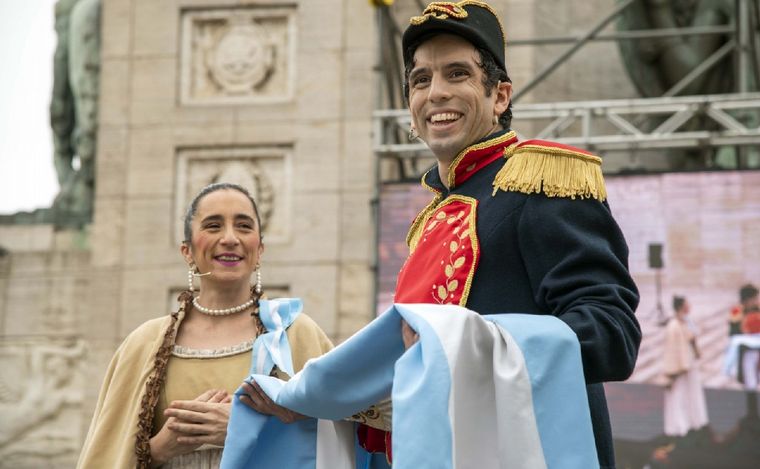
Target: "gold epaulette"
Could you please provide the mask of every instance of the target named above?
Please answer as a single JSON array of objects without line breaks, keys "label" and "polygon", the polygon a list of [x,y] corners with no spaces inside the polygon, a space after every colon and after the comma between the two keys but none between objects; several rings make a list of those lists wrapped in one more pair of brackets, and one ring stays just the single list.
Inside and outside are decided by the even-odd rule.
[{"label": "gold epaulette", "polygon": [[579,149],[553,142],[538,140],[528,140],[509,146],[505,151],[506,162],[493,181],[493,195],[499,190],[526,193],[542,193],[549,197],[591,198],[604,201],[607,196],[601,169],[601,158]]}]

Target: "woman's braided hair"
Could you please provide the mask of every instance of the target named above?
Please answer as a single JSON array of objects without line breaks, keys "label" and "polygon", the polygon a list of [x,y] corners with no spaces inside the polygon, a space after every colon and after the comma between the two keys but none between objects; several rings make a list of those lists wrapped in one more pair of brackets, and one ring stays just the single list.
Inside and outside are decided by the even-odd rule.
[{"label": "woman's braided hair", "polygon": [[[162,343],[155,356],[151,375],[146,383],[145,390],[141,400],[141,405],[138,420],[138,430],[136,436],[135,450],[137,458],[137,469],[149,469],[151,464],[150,439],[153,435],[153,423],[155,410],[166,376],[166,370],[175,342],[179,318],[192,308],[192,300],[193,296],[191,290],[185,290],[178,295],[179,308],[177,312],[172,313],[170,323],[164,335]],[[255,298],[254,309],[251,314],[256,324],[256,337],[266,332],[265,328],[259,316],[259,302],[264,293],[257,293],[252,286],[250,295]]]},{"label": "woman's braided hair", "polygon": [[170,324],[164,335],[162,343],[155,356],[151,375],[146,384],[145,391],[142,397],[138,422],[135,447],[138,469],[149,469],[151,465],[150,439],[152,434],[155,409],[166,375],[166,369],[176,337],[178,319],[180,314],[184,314],[191,306],[192,294],[188,289],[179,294],[178,300],[180,304],[179,310],[171,314]]},{"label": "woman's braided hair", "polygon": [[[149,469],[151,465],[150,439],[153,433],[153,423],[156,406],[166,378],[166,370],[175,342],[178,329],[179,318],[192,308],[193,293],[189,290],[185,290],[178,295],[179,310],[171,314],[170,323],[166,330],[161,345],[155,355],[152,370],[145,386],[145,391],[141,400],[135,446],[138,469]],[[191,240],[191,232],[190,223],[197,210],[200,200],[207,194],[220,190],[235,190],[245,195],[252,203],[259,230],[261,225],[256,204],[249,192],[242,187],[235,184],[223,183],[217,183],[207,186],[198,193],[189,206],[184,222],[184,232],[186,243]],[[258,314],[259,308],[259,300],[263,296],[252,287],[251,295],[255,300],[255,306],[251,315],[256,323],[257,336],[266,332]]]}]

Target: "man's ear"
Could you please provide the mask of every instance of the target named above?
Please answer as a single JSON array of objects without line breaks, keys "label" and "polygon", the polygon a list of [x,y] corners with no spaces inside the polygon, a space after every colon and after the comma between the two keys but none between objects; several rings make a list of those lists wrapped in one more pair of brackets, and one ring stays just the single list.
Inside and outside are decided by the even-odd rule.
[{"label": "man's ear", "polygon": [[511,101],[511,97],[513,92],[512,85],[510,82],[505,82],[499,81],[496,87],[495,94],[496,92],[496,100],[494,104],[494,114],[499,116],[506,111]]}]

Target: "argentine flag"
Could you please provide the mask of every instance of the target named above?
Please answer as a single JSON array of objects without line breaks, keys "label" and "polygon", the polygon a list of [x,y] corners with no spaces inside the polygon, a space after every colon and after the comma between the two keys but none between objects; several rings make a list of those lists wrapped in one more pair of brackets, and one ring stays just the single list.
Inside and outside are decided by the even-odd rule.
[{"label": "argentine flag", "polygon": [[[312,418],[285,425],[273,417],[262,415],[234,399],[221,469],[265,468],[322,469],[357,468],[354,423],[342,420],[391,395],[393,407],[393,467],[401,469],[491,469],[586,469],[598,467],[578,340],[566,324],[555,317],[515,314],[483,316],[458,306],[419,304],[397,304],[329,353],[310,362],[287,383],[261,373],[251,376],[276,403]],[[402,317],[419,333],[420,340],[405,351],[399,331]]]}]

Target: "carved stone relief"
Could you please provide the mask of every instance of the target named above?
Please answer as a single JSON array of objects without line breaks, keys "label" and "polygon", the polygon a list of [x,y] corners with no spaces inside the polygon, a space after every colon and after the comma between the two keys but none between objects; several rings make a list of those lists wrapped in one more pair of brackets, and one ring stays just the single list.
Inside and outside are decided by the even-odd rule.
[{"label": "carved stone relief", "polygon": [[82,284],[87,280],[80,278],[54,278],[50,280],[49,291],[49,302],[46,307],[42,310],[42,323],[46,331],[54,332],[57,336],[64,335],[73,335],[77,329],[78,323],[74,306],[76,303],[76,292],[83,289]]},{"label": "carved stone relief", "polygon": [[182,12],[180,71],[181,83],[181,103],[186,104],[244,104],[285,101],[292,98],[293,92],[294,7],[252,7],[203,10],[186,10]]},{"label": "carved stone relief", "polygon": [[284,147],[250,147],[242,148],[180,149],[177,160],[177,186],[175,198],[176,213],[175,240],[178,244],[183,240],[182,224],[184,213],[195,194],[208,184],[222,182],[238,184],[247,189],[256,201],[262,225],[262,230],[266,237],[267,243],[282,243],[287,241],[290,235],[291,191],[291,149]]},{"label": "carved stone relief", "polygon": [[2,467],[49,467],[53,461],[57,464],[63,462],[75,463],[83,438],[79,431],[82,426],[83,378],[82,367],[86,354],[84,343],[80,340],[65,340],[48,337],[29,339],[7,339],[0,343],[0,368],[4,371],[0,377],[0,459]]}]

